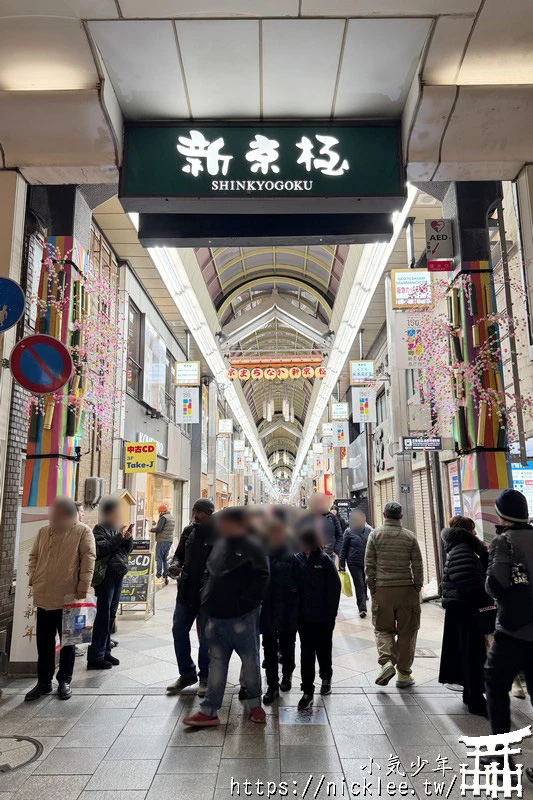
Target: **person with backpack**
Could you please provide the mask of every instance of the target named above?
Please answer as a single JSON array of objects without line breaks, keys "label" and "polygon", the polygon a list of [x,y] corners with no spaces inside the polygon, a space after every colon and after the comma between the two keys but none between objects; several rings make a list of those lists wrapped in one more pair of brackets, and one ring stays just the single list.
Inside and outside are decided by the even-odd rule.
[{"label": "person with backpack", "polygon": [[[515,676],[523,674],[531,698],[533,694],[533,526],[529,524],[529,511],[527,501],[523,494],[513,489],[505,489],[496,500],[495,509],[503,525],[502,532],[491,541],[486,583],[487,592],[495,599],[497,606],[496,629],[485,667],[485,683],[489,718],[493,735],[511,732],[510,699],[509,695]],[[528,779],[533,780],[533,768],[525,769]]]},{"label": "person with backpack", "polygon": [[121,514],[120,501],[117,497],[109,495],[101,500],[99,508],[99,522],[93,530],[96,547],[96,563],[93,584],[97,601],[97,612],[93,628],[92,640],[87,652],[87,670],[106,670],[119,665],[120,661],[111,654],[111,637],[120,598],[124,576],[128,571],[129,555],[133,548],[133,523],[129,526],[121,524]]},{"label": "person with backpack", "polygon": [[299,591],[299,606],[298,629],[301,647],[301,687],[303,694],[298,704],[299,710],[305,710],[311,707],[314,700],[315,682],[315,661],[318,660],[321,683],[320,695],[325,696],[330,694],[333,673],[332,662],[332,648],[333,632],[341,594],[341,584],[336,567],[331,557],[326,553],[323,545],[322,534],[316,517],[312,516],[301,521],[298,533],[298,540],[301,551],[297,555],[300,567],[298,579]]},{"label": "person with backpack", "polygon": [[163,578],[165,585],[168,585],[168,569],[169,571],[168,556],[174,539],[175,525],[175,520],[170,511],[169,507],[165,502],[158,507],[159,517],[157,524],[151,528],[151,532],[155,533],[156,549],[155,555],[156,563],[156,574],[157,580]]},{"label": "person with backpack", "polygon": [[372,529],[367,523],[365,514],[362,509],[354,509],[350,516],[350,527],[345,530],[342,547],[339,557],[339,572],[344,572],[347,565],[353,581],[356,593],[356,599],[360,617],[364,619],[367,615],[367,587],[364,570],[364,564],[367,542]]},{"label": "person with backpack", "polygon": [[443,529],[441,537],[446,553],[442,582],[442,605],[445,610],[445,618],[439,677],[439,682],[445,684],[457,684],[463,687],[463,700],[470,713],[487,717],[487,709],[484,693],[484,665],[486,657],[485,634],[493,633],[495,617],[492,601],[485,592],[485,579],[488,562],[488,550],[484,542],[477,537],[474,520],[456,515],[451,520],[448,528]]}]

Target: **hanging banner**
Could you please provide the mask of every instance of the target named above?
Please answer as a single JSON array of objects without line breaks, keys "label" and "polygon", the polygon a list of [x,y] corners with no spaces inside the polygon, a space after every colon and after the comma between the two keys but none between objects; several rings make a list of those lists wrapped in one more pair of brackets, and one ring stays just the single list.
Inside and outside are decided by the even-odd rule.
[{"label": "hanging banner", "polygon": [[197,386],[200,384],[201,372],[201,365],[199,361],[195,361],[191,362],[177,362],[175,366],[175,382],[176,386]]},{"label": "hanging banner", "polygon": [[335,421],[338,420],[347,420],[349,416],[349,404],[345,402],[331,402],[331,419]]},{"label": "hanging banner", "polygon": [[394,334],[393,338],[395,350],[395,367],[402,369],[417,369],[421,366],[424,354],[421,326],[421,317],[415,313],[393,311],[392,320],[394,330]]},{"label": "hanging banner", "polygon": [[325,422],[327,423],[322,423],[322,437],[331,437],[332,435],[332,427],[333,427],[331,422]]},{"label": "hanging banner", "polygon": [[353,385],[363,384],[375,380],[375,361],[371,360],[362,360],[360,361],[350,361],[350,385],[355,386]]},{"label": "hanging banner", "polygon": [[218,433],[224,435],[231,435],[233,432],[233,420],[230,418],[226,418],[224,419],[219,419],[218,424]]},{"label": "hanging banner", "polygon": [[414,269],[392,269],[391,274],[392,304],[392,308],[396,309],[410,307],[425,307],[431,303],[432,297],[432,279],[431,274],[428,270]]},{"label": "hanging banner", "polygon": [[312,450],[314,454],[321,454],[323,450],[323,446],[322,443],[313,442]]},{"label": "hanging banner", "polygon": [[200,419],[199,410],[199,388],[191,387],[176,387],[176,422],[179,424],[198,424]]},{"label": "hanging banner", "polygon": [[349,445],[349,425],[348,421],[338,421],[333,424],[332,447],[345,447]]},{"label": "hanging banner", "polygon": [[244,468],[244,453],[242,452],[234,452],[234,469],[237,470],[243,470]]},{"label": "hanging banner", "polygon": [[376,390],[372,388],[362,387],[352,387],[352,417],[354,423],[377,423],[376,406]]},{"label": "hanging banner", "polygon": [[236,439],[238,440],[234,440],[234,452],[244,452],[245,448],[245,440],[241,439]]}]

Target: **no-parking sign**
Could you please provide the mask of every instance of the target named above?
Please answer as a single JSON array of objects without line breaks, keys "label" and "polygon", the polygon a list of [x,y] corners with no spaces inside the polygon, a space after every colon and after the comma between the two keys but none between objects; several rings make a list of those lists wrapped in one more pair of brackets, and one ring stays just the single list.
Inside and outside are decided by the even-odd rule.
[{"label": "no-parking sign", "polygon": [[15,325],[24,313],[25,301],[25,296],[19,284],[10,278],[0,277],[0,333],[4,332]]},{"label": "no-parking sign", "polygon": [[55,392],[62,388],[70,379],[73,369],[73,362],[68,348],[60,341],[51,336],[43,334],[36,334],[24,338],[15,345],[10,358],[10,366],[13,377],[22,387],[33,394],[47,394]]}]

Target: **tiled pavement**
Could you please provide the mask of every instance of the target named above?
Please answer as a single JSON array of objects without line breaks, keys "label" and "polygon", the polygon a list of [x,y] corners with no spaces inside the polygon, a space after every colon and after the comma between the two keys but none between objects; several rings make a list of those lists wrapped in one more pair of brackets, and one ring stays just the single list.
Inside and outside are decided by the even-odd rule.
[{"label": "tiled pavement", "polygon": [[[328,783],[336,783],[337,797],[349,797],[349,786],[366,778],[372,784],[367,797],[394,796],[384,785],[406,781],[402,792],[425,800],[436,792],[432,781],[445,779],[447,792],[454,774],[465,759],[464,745],[458,743],[459,735],[488,733],[487,721],[467,714],[459,696],[437,684],[438,658],[416,658],[414,667],[417,686],[402,692],[393,685],[382,689],[374,685],[377,668],[371,621],[359,619],[353,601],[343,599],[334,637],[334,690],[331,697],[317,701],[315,716],[299,718],[295,709],[300,693],[294,690],[268,711],[267,728],[251,724],[235,694],[240,663],[232,661],[220,728],[196,731],[185,729],[179,719],[199,703],[193,692],[178,699],[164,697],[164,688],[176,675],[170,628],[176,588],[168,587],[157,594],[157,615],[150,620],[120,619],[118,637],[121,666],[101,675],[85,671],[83,659],[78,659],[74,684],[75,697],[64,703],[52,695],[32,704],[23,703],[23,694],[33,681],[5,681],[0,706],[0,752],[3,737],[18,734],[39,738],[45,749],[38,760],[25,767],[0,776],[0,800],[222,800],[230,797],[231,781],[287,781],[288,797],[327,797]],[[419,646],[439,655],[443,613],[436,604],[423,604]],[[522,727],[533,721],[533,711],[528,701],[513,701],[515,728]],[[453,771],[434,772],[442,756]],[[526,743],[526,764],[533,764],[533,744]],[[460,798],[458,782],[449,791],[449,800]],[[429,761],[416,776],[418,757]],[[533,798],[529,783],[524,796]],[[395,757],[400,771],[406,778],[394,770]],[[246,796],[242,784],[239,797]],[[305,792],[311,774],[314,778]]]}]

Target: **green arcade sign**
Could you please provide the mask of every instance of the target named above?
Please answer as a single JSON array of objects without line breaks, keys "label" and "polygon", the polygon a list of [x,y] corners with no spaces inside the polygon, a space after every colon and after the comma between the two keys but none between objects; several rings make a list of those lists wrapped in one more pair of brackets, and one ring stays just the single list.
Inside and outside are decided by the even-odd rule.
[{"label": "green arcade sign", "polygon": [[396,124],[335,123],[239,124],[180,123],[136,123],[126,125],[123,169],[121,173],[120,197],[125,210],[152,213],[311,213],[360,213],[391,212],[401,207],[407,194],[402,162],[400,127]]}]

